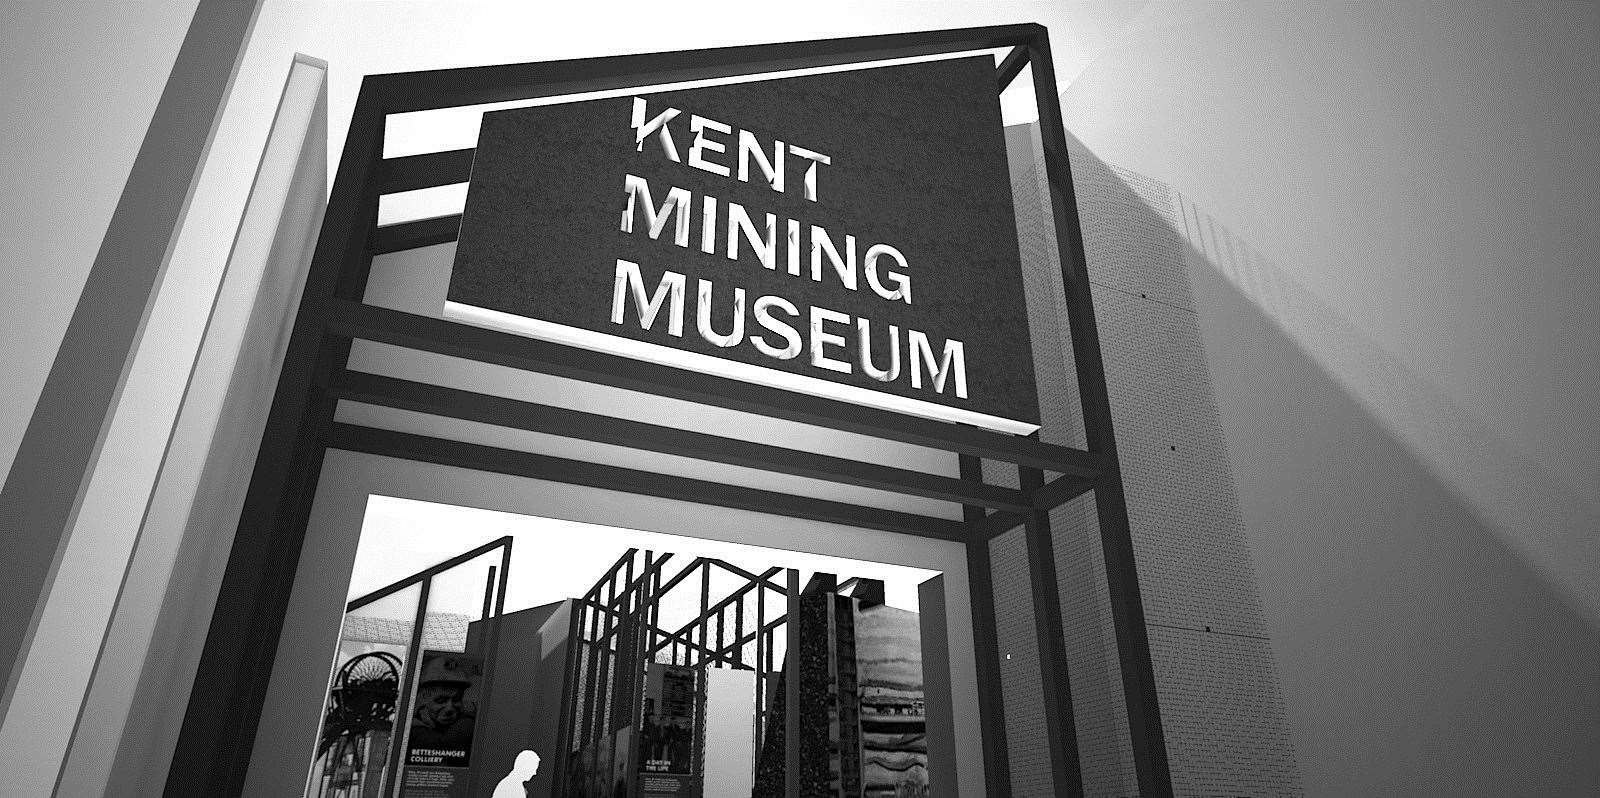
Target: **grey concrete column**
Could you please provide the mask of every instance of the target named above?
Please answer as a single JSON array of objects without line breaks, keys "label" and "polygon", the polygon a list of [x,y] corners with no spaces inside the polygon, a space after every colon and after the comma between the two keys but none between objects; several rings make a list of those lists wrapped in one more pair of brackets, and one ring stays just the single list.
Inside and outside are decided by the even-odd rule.
[{"label": "grey concrete column", "polygon": [[0,562],[6,563],[6,578],[0,581],[0,635],[0,673],[4,673],[4,688],[0,695],[0,718],[9,706],[21,664],[30,643],[89,469],[96,457],[133,348],[144,323],[154,288],[167,262],[172,241],[190,197],[260,3],[201,1],[191,22],[38,401],[0,494]]}]

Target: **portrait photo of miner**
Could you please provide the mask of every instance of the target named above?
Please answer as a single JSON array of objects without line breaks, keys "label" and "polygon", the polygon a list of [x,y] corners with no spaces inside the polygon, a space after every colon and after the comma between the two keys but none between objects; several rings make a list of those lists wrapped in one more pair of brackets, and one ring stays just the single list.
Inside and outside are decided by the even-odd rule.
[{"label": "portrait photo of miner", "polygon": [[408,745],[408,764],[434,765],[449,767],[464,767],[468,765],[473,738],[476,715],[476,695],[468,695],[481,679],[482,665],[477,659],[450,652],[430,652],[424,654],[410,726]]}]

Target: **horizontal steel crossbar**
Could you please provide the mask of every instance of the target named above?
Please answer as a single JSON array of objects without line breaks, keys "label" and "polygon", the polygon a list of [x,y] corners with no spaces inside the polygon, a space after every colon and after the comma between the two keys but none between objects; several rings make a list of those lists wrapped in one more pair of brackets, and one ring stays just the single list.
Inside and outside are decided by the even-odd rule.
[{"label": "horizontal steel crossbar", "polygon": [[936,539],[965,541],[971,534],[963,522],[929,516],[813,498],[620,467],[337,422],[331,427],[325,444],[332,448],[637,494]]},{"label": "horizontal steel crossbar", "polygon": [[327,324],[330,333],[586,381],[926,447],[1041,468],[1048,471],[1093,478],[1100,474],[1100,458],[1082,450],[960,425],[946,423],[758,385],[385,308],[339,300]]},{"label": "horizontal steel crossbar", "polygon": [[350,613],[384,598],[416,585],[430,578],[481,556],[498,548],[509,546],[513,539],[511,536],[504,536],[495,540],[461,554],[408,577],[350,601],[346,605],[345,612]]},{"label": "horizontal steel crossbar", "polygon": [[467,182],[470,177],[475,148],[461,149],[379,160],[376,178],[379,194],[389,194]]},{"label": "horizontal steel crossbar", "polygon": [[385,113],[399,113],[530,99],[578,93],[770,73],[930,55],[1028,45],[1044,34],[1041,24],[1024,24],[704,49],[375,75],[366,78]]},{"label": "horizontal steel crossbar", "polygon": [[1034,509],[1048,511],[1092,490],[1094,486],[1094,480],[1074,475],[1067,474],[1059,476],[1029,493]]},{"label": "horizontal steel crossbar", "polygon": [[336,397],[359,402],[631,448],[922,497],[1022,512],[1034,507],[1021,491],[943,476],[619,418],[366,373],[345,371],[335,376],[331,389]]},{"label": "horizontal steel crossbar", "polygon": [[1017,46],[1003,60],[998,68],[997,80],[1000,90],[1004,91],[1029,64],[1029,55],[1028,48],[1023,46]]},{"label": "horizontal steel crossbar", "polygon": [[[470,178],[475,152],[474,148],[459,149],[385,159],[380,161],[377,175],[379,194],[389,194],[467,182]],[[997,83],[1002,90],[1015,80],[1028,63],[1028,48],[1015,45],[997,68]]]},{"label": "horizontal steel crossbar", "polygon": [[985,540],[989,540],[1023,525],[1027,521],[1027,516],[1023,514],[999,511],[986,514],[982,519],[970,523],[971,527],[978,538]]},{"label": "horizontal steel crossbar", "polygon": [[371,246],[372,254],[384,254],[447,243],[457,240],[461,223],[461,213],[381,226],[374,231]]}]

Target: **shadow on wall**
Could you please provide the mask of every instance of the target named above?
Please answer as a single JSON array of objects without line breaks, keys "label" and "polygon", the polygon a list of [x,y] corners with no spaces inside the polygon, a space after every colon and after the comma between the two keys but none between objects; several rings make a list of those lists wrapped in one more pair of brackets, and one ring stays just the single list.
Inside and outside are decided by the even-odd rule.
[{"label": "shadow on wall", "polygon": [[1600,776],[1600,644],[1593,601],[1597,567],[1583,558],[1581,530],[1595,529],[1594,515],[1581,501],[1465,415],[1185,197],[1166,209],[1150,207],[1133,186],[1141,177],[1106,165],[1073,140],[1074,167],[1116,173],[1114,202],[1164,218],[1182,244],[1254,563],[1306,791],[1312,795],[1589,795]]},{"label": "shadow on wall", "polygon": [[1328,375],[1338,375],[1347,393],[1444,485],[1451,489],[1534,570],[1594,628],[1600,628],[1600,549],[1590,541],[1600,530],[1600,510],[1590,506],[1556,476],[1462,410],[1439,390],[1416,375],[1287,275],[1180,194],[1177,204],[1185,237],[1196,255],[1193,262],[1217,274],[1292,341],[1318,341],[1314,351],[1304,350]]}]

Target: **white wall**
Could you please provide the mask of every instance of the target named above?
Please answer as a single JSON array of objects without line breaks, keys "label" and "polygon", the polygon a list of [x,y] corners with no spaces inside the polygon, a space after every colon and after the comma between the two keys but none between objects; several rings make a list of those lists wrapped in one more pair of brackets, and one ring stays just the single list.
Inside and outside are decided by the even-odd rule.
[{"label": "white wall", "polygon": [[1062,95],[1067,128],[1102,159],[1172,184],[1184,194],[1195,298],[1307,791],[1312,795],[1580,795],[1600,781],[1600,590],[1600,422],[1593,411],[1600,357],[1600,121],[1600,7],[1592,3],[1155,3],[1149,3]]},{"label": "white wall", "polygon": [[[93,677],[57,791],[65,795],[95,795],[117,781],[110,773],[115,759],[145,750],[173,727],[152,731],[138,723],[151,707],[183,706],[198,654],[182,642],[203,638],[263,427],[324,206],[327,186],[325,64],[300,56],[283,88],[281,105],[224,269],[219,275],[205,259],[177,259],[166,275],[181,291],[162,285],[108,436],[108,445],[92,477],[45,614],[46,621],[29,654],[29,669],[42,666],[28,693],[51,696],[73,692],[71,678]],[[30,769],[56,761],[44,731],[70,724],[72,716],[57,710],[48,722],[23,724],[31,750],[22,745]],[[193,371],[159,359],[188,357]],[[210,292],[216,298],[205,314],[194,312]],[[130,724],[140,732],[123,737]]]},{"label": "white wall", "polygon": [[5,310],[0,317],[0,421],[0,481],[8,472],[37,400],[196,6],[193,0],[120,5],[73,0],[69,2],[20,2],[7,4],[0,30],[0,107],[6,108],[5,146],[0,148],[0,180],[7,188],[0,196],[0,262]]},{"label": "white wall", "polygon": [[[1600,247],[1600,35],[1600,8],[1591,3],[1316,4],[1308,7],[1246,2],[1155,3],[1062,94],[1068,128],[1102,159],[1167,182],[1193,199],[1386,356],[1486,432],[1490,453],[1461,444],[1440,444],[1423,458],[1446,484],[1468,496],[1515,550],[1594,623],[1600,618],[1600,432],[1591,392],[1600,382],[1600,286],[1594,270]],[[1414,386],[1397,387],[1398,377],[1372,378],[1348,357],[1351,344],[1307,326],[1292,334],[1396,434],[1424,437],[1405,402]],[[1482,474],[1473,460],[1513,461],[1528,485],[1505,488],[1506,475]]]}]

